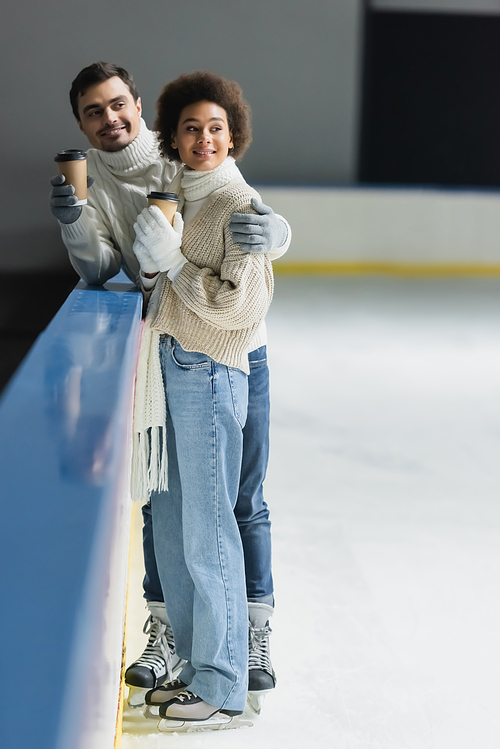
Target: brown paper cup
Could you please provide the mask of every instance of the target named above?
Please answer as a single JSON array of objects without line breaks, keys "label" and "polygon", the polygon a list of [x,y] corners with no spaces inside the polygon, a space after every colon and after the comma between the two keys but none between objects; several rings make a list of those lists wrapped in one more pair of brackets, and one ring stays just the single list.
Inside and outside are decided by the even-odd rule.
[{"label": "brown paper cup", "polygon": [[78,202],[75,205],[82,205],[87,203],[87,166],[86,153],[82,151],[61,151],[55,158],[59,172],[65,176],[65,184],[73,185]]},{"label": "brown paper cup", "polygon": [[175,215],[178,204],[178,196],[174,193],[166,193],[152,192],[147,196],[148,200],[148,205],[155,205],[160,208],[160,209],[170,223],[173,224],[173,220]]}]

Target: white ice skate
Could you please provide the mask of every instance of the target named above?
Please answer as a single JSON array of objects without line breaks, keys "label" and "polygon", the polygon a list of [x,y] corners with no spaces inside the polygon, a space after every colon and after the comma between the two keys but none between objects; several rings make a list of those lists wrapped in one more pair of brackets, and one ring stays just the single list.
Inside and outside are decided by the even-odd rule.
[{"label": "white ice skate", "polygon": [[261,711],[265,695],[274,689],[276,684],[276,676],[272,666],[270,655],[269,636],[272,631],[269,625],[269,618],[274,612],[273,607],[262,603],[248,602],[249,616],[249,685],[247,701],[250,708],[258,715]]},{"label": "white ice skate", "polygon": [[158,725],[158,730],[165,733],[183,733],[233,729],[250,727],[254,724],[241,711],[219,710],[208,704],[192,693],[186,690],[178,694],[177,697],[160,706],[160,713],[161,719]]},{"label": "white ice skate", "polygon": [[139,658],[127,668],[125,675],[125,683],[129,687],[128,700],[129,706],[133,708],[143,707],[145,703],[145,694],[150,690],[162,684],[167,680],[172,680],[175,674],[179,673],[184,662],[176,655],[173,633],[170,624],[164,624],[157,617],[150,615],[144,625],[143,632],[149,636],[145,650]]}]

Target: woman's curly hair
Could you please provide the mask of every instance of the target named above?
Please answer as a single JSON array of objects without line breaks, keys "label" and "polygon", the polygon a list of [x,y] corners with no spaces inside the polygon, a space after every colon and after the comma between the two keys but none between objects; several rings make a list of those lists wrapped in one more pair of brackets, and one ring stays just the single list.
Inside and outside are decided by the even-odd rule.
[{"label": "woman's curly hair", "polygon": [[200,101],[208,101],[216,104],[225,110],[234,146],[230,151],[230,155],[237,159],[242,157],[252,140],[250,108],[243,98],[241,88],[235,81],[231,81],[208,71],[197,71],[192,73],[182,75],[165,86],[157,102],[157,116],[154,128],[159,134],[160,153],[173,160],[180,161],[178,150],[173,148],[171,144],[172,136],[176,133],[181,113],[185,107]]}]

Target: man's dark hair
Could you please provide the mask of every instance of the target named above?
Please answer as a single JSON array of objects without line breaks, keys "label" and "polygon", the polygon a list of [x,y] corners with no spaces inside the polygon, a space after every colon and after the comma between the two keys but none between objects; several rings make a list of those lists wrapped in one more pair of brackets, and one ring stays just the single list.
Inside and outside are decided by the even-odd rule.
[{"label": "man's dark hair", "polygon": [[225,109],[234,147],[229,154],[237,159],[243,155],[252,140],[250,108],[243,98],[241,88],[237,83],[207,71],[198,71],[193,73],[183,75],[166,85],[157,102],[157,116],[155,128],[159,133],[159,144],[162,155],[174,160],[180,161],[179,152],[171,146],[172,136],[176,133],[181,113],[186,106],[201,101],[209,101]]},{"label": "man's dark hair", "polygon": [[113,77],[119,77],[127,86],[136,103],[139,95],[132,76],[123,68],[111,63],[100,61],[82,69],[73,81],[70,91],[70,100],[73,112],[77,120],[80,120],[78,109],[78,97],[84,94],[87,89],[95,84],[103,82]]}]

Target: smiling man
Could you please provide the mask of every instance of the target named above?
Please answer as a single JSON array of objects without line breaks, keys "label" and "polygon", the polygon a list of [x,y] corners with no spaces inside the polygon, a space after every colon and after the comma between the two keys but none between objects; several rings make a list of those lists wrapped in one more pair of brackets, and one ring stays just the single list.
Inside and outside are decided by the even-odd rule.
[{"label": "smiling man", "polygon": [[[181,164],[161,157],[156,134],[148,129],[142,117],[141,101],[133,79],[127,71],[111,63],[98,62],[83,69],[74,80],[70,92],[71,105],[78,124],[92,146],[88,152],[88,172],[93,181],[89,189],[87,205],[78,206],[73,187],[65,184],[62,175],[53,176],[50,202],[52,213],[58,220],[71,263],[79,275],[89,284],[102,284],[123,269],[131,280],[150,288],[132,248],[136,237],[133,225],[147,204],[147,194],[152,191],[167,191]],[[271,569],[269,519],[262,487],[266,472],[269,446],[269,380],[265,344],[249,354],[250,371],[247,421],[243,433],[244,444],[239,493],[235,513],[243,543],[247,576],[248,601],[268,612],[274,604]],[[149,503],[143,507],[144,524],[143,539],[145,568],[144,593],[150,614],[144,629],[149,638],[145,651],[127,670],[126,682],[131,688],[131,703],[137,705],[143,703],[145,692],[162,684],[179,663],[156,566],[150,507]],[[290,230],[287,222],[258,200],[251,203],[257,214],[233,214],[230,226],[234,240],[244,252],[267,252],[272,260],[284,254],[290,242]],[[274,687],[275,678],[266,647],[269,629],[264,622],[252,637],[256,644],[248,659],[251,664],[250,686],[255,692],[262,693]],[[206,160],[208,169],[212,169],[217,147],[211,136],[196,149],[200,151],[198,158]],[[262,537],[260,545],[253,540],[256,535]]]}]

